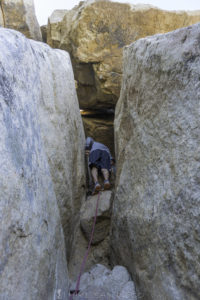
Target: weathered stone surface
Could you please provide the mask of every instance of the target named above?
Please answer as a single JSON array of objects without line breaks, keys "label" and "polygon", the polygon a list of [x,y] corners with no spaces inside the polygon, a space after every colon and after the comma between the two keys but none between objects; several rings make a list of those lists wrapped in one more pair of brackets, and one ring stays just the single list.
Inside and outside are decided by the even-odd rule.
[{"label": "weathered stone surface", "polygon": [[168,34],[158,35],[142,39],[125,48],[124,55],[124,74],[121,95],[116,109],[115,130],[116,147],[118,163],[112,225],[112,251],[114,261],[128,267],[143,298],[156,300],[165,299],[181,300],[186,299],[195,300],[199,299],[200,291],[200,267],[199,263],[200,251],[200,241],[199,237],[200,229],[200,161],[199,157],[200,145],[200,34],[200,23]]},{"label": "weathered stone surface", "polygon": [[42,37],[40,29],[35,13],[34,1],[32,0],[1,0],[0,3],[0,26],[2,26],[8,28],[17,30],[23,33],[26,37],[31,38],[35,40],[42,41]]},{"label": "weathered stone surface", "polygon": [[[137,300],[134,284],[131,280],[129,274],[125,268],[121,266],[115,266],[112,271],[104,266],[99,264],[95,265],[89,272],[83,274],[81,278],[80,285],[80,291],[79,295],[75,299],[79,300],[84,299],[94,299],[103,300],[107,299],[112,300]],[[75,283],[70,287],[73,291],[75,288]]]},{"label": "weathered stone surface", "polygon": [[158,33],[164,33],[182,27],[196,23],[200,21],[200,12],[193,13],[183,12],[173,12],[165,11],[146,5],[134,5],[111,2],[101,1],[83,1],[73,9],[69,11],[55,11],[49,19],[47,41],[53,47],[64,49],[70,52],[74,69],[75,77],[78,83],[78,87],[77,91],[80,105],[81,108],[87,108],[114,107],[119,97],[120,92],[122,68],[122,51],[123,47],[140,38]]},{"label": "weathered stone surface", "polygon": [[[54,299],[58,292],[63,299],[68,299],[68,283],[66,257],[63,232],[55,193],[48,162],[54,157],[45,155],[48,149],[47,141],[44,139],[45,125],[41,123],[42,110],[48,107],[48,124],[56,120],[53,103],[57,104],[57,110],[65,110],[65,105],[59,97],[61,92],[56,90],[62,86],[57,83],[67,76],[72,77],[72,71],[67,53],[50,49],[47,45],[28,40],[20,33],[15,31],[1,28],[0,33],[0,152],[0,269],[0,298],[12,300],[19,299],[23,300],[30,299]],[[67,60],[62,65],[62,75],[55,74],[61,71],[61,67],[58,68],[58,62]],[[74,149],[68,144],[68,153]],[[76,106],[75,99],[73,105]]]},{"label": "weathered stone surface", "polygon": [[62,23],[63,18],[68,11],[69,10],[55,10],[52,14],[48,20],[47,34],[48,40],[48,44],[52,46],[53,44],[54,46],[54,48],[59,48],[60,41],[61,37],[61,33]]},{"label": "weathered stone surface", "polygon": [[111,205],[112,191],[105,191],[100,194],[100,196],[96,195],[88,197],[86,202],[82,205],[80,213],[80,222],[81,228],[86,237],[88,241],[90,240],[93,224],[96,210],[96,206],[98,198],[99,196],[97,218],[95,228],[92,244],[96,244],[104,240],[109,233],[110,226],[111,212]]},{"label": "weathered stone surface", "polygon": [[57,200],[60,209],[61,219],[63,227],[69,256],[70,249],[69,248],[73,238],[74,225],[77,220],[82,200],[85,199],[85,176],[84,153],[85,139],[82,122],[79,109],[70,57],[67,52],[59,50],[52,50],[48,45],[39,43],[34,48],[35,54],[38,58],[38,70],[41,88],[39,96],[40,104],[38,108],[39,112],[39,117],[44,145],[47,155]]}]

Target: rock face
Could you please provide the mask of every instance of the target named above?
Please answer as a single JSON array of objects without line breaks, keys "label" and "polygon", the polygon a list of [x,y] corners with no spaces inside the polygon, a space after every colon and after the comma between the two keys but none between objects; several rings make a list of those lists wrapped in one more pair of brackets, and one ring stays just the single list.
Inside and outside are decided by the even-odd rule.
[{"label": "rock face", "polygon": [[199,237],[200,229],[200,160],[199,156],[200,136],[200,41],[200,23],[168,34],[158,35],[142,39],[125,48],[124,55],[124,73],[121,94],[116,110],[115,131],[116,147],[118,163],[112,225],[112,246],[113,260],[119,264],[127,266],[144,299],[197,300],[200,294],[200,287],[199,283],[200,273],[199,259],[200,255],[200,241]]},{"label": "rock face", "polygon": [[[131,280],[130,276],[128,272],[125,267],[119,266],[115,266],[112,271],[104,266],[99,264],[93,266],[89,272],[83,274],[81,278],[80,285],[80,291],[76,299],[90,299],[107,300],[105,299],[114,300],[137,300],[134,283]],[[75,290],[76,284],[75,286],[75,282],[71,287],[72,290]]]},{"label": "rock face", "polygon": [[[58,294],[62,299],[68,299],[68,283],[65,244],[61,220],[63,224],[65,234],[69,232],[67,215],[76,214],[76,210],[81,205],[77,203],[78,192],[84,181],[83,158],[84,134],[76,95],[72,68],[68,53],[58,50],[53,50],[47,45],[26,39],[21,33],[5,29],[0,29],[0,151],[0,224],[1,228],[0,237],[0,294],[2,299],[56,299]],[[77,177],[78,183],[74,182]]]},{"label": "rock face", "polygon": [[84,153],[85,139],[83,127],[79,109],[72,68],[69,54],[64,51],[56,50],[52,51],[48,45],[42,45],[42,52],[40,43],[34,49],[36,57],[42,58],[38,60],[38,68],[41,87],[39,96],[40,104],[38,108],[44,146],[46,151],[52,177],[57,200],[60,209],[61,219],[63,227],[69,255],[70,250],[69,248],[73,238],[73,228],[80,210],[82,200],[85,199],[85,176]]},{"label": "rock face", "polygon": [[196,23],[200,21],[200,12],[193,13],[163,11],[159,9],[145,5],[132,5],[99,0],[101,1],[83,1],[73,9],[69,11],[55,11],[49,19],[47,41],[50,46],[63,49],[69,51],[72,59],[73,67],[78,86],[77,92],[81,108],[105,108],[114,107],[119,97],[120,92],[122,69],[122,53],[123,47],[140,38],[158,33],[163,33]]},{"label": "rock face", "polygon": [[21,32],[27,37],[35,40],[42,41],[42,37],[39,25],[35,15],[35,11],[34,2],[33,0],[0,0],[0,26],[2,26],[8,28],[17,30]]}]

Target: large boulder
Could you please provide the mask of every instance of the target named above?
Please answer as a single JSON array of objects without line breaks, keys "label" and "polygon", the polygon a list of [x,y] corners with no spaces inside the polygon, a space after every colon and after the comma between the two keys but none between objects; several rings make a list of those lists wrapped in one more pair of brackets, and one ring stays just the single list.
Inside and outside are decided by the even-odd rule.
[{"label": "large boulder", "polygon": [[0,299],[53,299],[59,297],[63,299],[68,299],[68,279],[66,257],[66,249],[69,253],[69,242],[65,248],[63,229],[65,234],[65,241],[69,240],[70,227],[72,216],[76,217],[76,213],[79,209],[81,198],[78,199],[85,183],[83,158],[84,136],[82,123],[76,94],[72,68],[69,56],[65,51],[51,49],[48,45],[26,39],[20,32],[0,28],[0,165],[0,254]]},{"label": "large boulder", "polygon": [[[63,60],[68,56],[63,53],[53,51],[49,48],[28,40],[19,33],[4,29],[0,29],[0,108],[0,216],[0,256],[0,299],[53,299],[57,292],[61,293],[63,299],[67,299],[68,289],[67,266],[66,261],[64,239],[60,216],[49,167],[46,151],[41,133],[41,127],[38,114],[38,106],[48,95],[45,90],[44,81],[40,76],[45,68],[49,71],[45,78],[47,86],[57,85],[52,79],[55,69],[49,60]],[[62,71],[66,72],[64,66]]]},{"label": "large boulder", "polygon": [[35,44],[34,49],[37,62],[38,74],[41,86],[39,92],[40,103],[38,107],[39,118],[42,136],[49,164],[57,200],[59,206],[63,228],[68,250],[68,256],[70,252],[69,248],[73,238],[73,228],[77,220],[76,216],[78,216],[82,201],[85,199],[85,164],[84,155],[85,137],[77,97],[72,67],[69,55],[67,52],[59,50],[52,50],[48,45],[39,43]]},{"label": "large boulder", "polygon": [[0,0],[0,26],[8,28],[17,30],[23,33],[26,37],[31,38],[35,40],[42,41],[42,37],[41,32],[35,13],[34,1],[32,0]]},{"label": "large boulder", "polygon": [[123,47],[140,38],[158,33],[163,33],[196,23],[200,21],[200,12],[193,13],[185,12],[174,12],[164,11],[157,8],[146,5],[134,5],[102,0],[94,1],[82,1],[79,5],[68,11],[55,11],[49,19],[47,42],[53,47],[64,49],[70,52],[75,75],[78,85],[77,91],[80,105],[81,108],[105,108],[114,107],[119,97],[121,84],[122,72],[122,53]]},{"label": "large boulder", "polygon": [[200,291],[199,279],[200,275],[200,266],[199,262],[200,252],[200,160],[199,156],[200,146],[200,48],[200,23],[170,33],[157,35],[142,39],[125,48],[124,55],[124,71],[121,95],[116,109],[115,130],[116,148],[118,165],[112,223],[112,255],[115,262],[127,266],[133,277],[144,299],[195,300],[199,299]]}]

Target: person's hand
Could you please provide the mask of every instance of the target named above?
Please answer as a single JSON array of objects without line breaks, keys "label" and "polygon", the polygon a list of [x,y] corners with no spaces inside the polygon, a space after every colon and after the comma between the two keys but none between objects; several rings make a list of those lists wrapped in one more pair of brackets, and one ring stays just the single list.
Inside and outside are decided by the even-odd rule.
[{"label": "person's hand", "polygon": [[89,156],[90,152],[90,150],[85,150],[85,155],[88,156]]},{"label": "person's hand", "polygon": [[115,159],[113,157],[111,160],[111,166],[114,166],[115,164]]}]

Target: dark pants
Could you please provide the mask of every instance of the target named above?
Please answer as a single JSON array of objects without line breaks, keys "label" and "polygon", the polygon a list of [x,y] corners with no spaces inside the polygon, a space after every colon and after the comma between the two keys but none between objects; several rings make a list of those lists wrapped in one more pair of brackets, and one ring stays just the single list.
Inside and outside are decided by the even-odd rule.
[{"label": "dark pants", "polygon": [[109,171],[111,168],[110,156],[107,151],[97,149],[97,150],[92,151],[89,156],[89,164],[90,168],[96,167],[99,170],[103,169],[107,169]]}]

